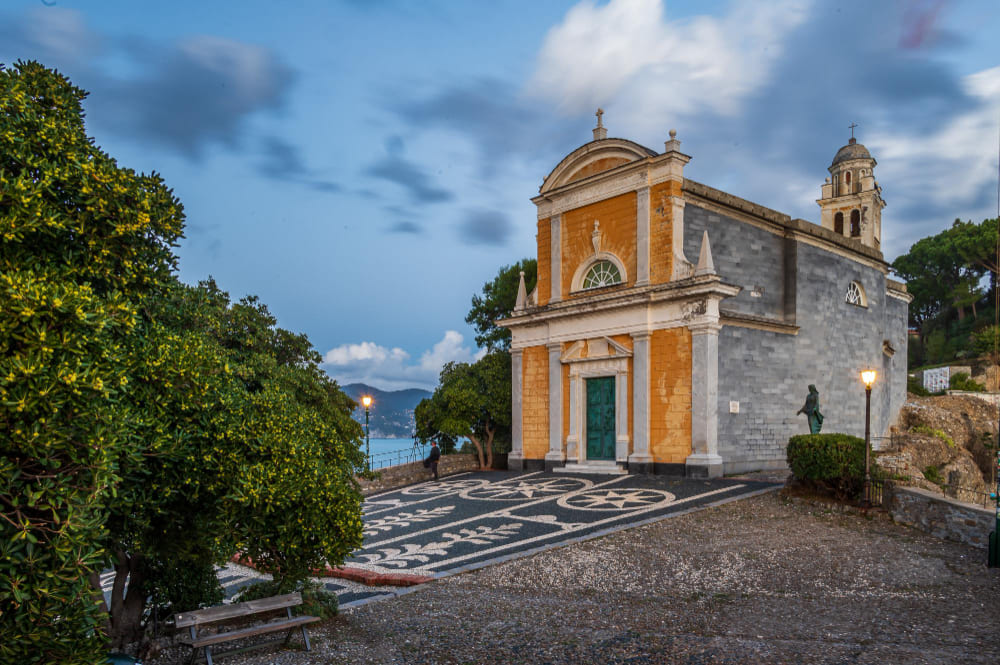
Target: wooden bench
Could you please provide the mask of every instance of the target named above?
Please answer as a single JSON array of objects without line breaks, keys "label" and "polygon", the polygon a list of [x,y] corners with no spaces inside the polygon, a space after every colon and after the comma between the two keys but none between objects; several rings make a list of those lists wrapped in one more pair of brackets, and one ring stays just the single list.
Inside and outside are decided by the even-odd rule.
[{"label": "wooden bench", "polygon": [[[179,613],[175,615],[175,625],[177,629],[189,628],[190,636],[181,639],[192,647],[192,653],[189,662],[193,663],[200,649],[204,648],[207,665],[213,665],[212,646],[241,639],[274,632],[287,631],[284,641],[286,645],[295,629],[300,629],[305,643],[306,651],[311,650],[306,625],[321,619],[311,616],[292,616],[292,607],[302,605],[301,593],[296,592],[290,594],[214,607],[195,611]],[[198,637],[198,628],[210,624],[244,618],[285,608],[288,617],[281,617],[267,623]],[[248,649],[271,644],[281,640],[272,640],[263,643],[222,653],[217,656],[244,651]]]}]

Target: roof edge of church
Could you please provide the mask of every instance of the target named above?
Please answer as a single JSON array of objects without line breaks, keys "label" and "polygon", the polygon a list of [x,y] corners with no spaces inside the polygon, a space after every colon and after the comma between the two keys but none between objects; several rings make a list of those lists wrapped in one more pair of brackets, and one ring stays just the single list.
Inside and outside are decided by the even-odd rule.
[{"label": "roof edge of church", "polygon": [[685,178],[683,186],[684,191],[725,206],[779,225],[785,228],[803,233],[833,243],[840,247],[865,257],[886,264],[883,253],[875,249],[864,245],[859,240],[845,237],[808,220],[793,218],[788,215],[689,179]]}]

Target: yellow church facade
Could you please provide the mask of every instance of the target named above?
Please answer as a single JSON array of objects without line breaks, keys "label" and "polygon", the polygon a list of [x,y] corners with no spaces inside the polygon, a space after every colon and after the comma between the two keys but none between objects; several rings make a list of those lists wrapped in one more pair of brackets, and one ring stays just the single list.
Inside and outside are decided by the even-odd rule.
[{"label": "yellow church facade", "polygon": [[[811,306],[795,282],[798,245],[824,253],[820,265],[831,255],[834,274],[843,261],[860,270],[855,287],[881,292],[871,305],[881,308],[892,294],[904,317],[893,332],[893,350],[903,348],[902,386],[905,398],[905,287],[887,280],[887,267],[876,247],[876,211],[865,209],[869,222],[853,236],[826,228],[833,218],[821,226],[788,217],[683,178],[688,160],[672,130],[661,154],[626,139],[608,138],[599,117],[594,139],[568,154],[545,179],[537,197],[537,286],[529,295],[522,282],[514,313],[499,323],[512,331],[513,410],[511,468],[593,473],[658,472],[709,478],[744,469],[783,466],[783,442],[801,426],[786,413],[766,419],[754,411],[767,409],[761,386],[741,387],[738,366],[758,347],[794,358],[802,347],[796,314]],[[801,377],[792,363],[777,362],[776,367],[747,372],[756,382],[773,372],[787,393],[779,408],[801,401],[806,383],[822,383],[809,373],[816,363],[804,363]],[[883,362],[884,315],[871,323],[878,339],[855,363]],[[719,270],[713,255],[717,238],[728,245]],[[887,422],[897,405],[892,398],[876,416]],[[728,417],[744,402],[746,421]],[[725,438],[720,448],[720,418]],[[745,432],[748,444],[735,441]],[[889,368],[899,374],[898,359]]]}]

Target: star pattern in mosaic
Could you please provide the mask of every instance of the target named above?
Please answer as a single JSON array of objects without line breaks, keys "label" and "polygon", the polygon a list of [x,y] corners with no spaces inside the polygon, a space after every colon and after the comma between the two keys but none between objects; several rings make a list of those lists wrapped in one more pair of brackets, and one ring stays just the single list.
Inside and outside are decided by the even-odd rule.
[{"label": "star pattern in mosaic", "polygon": [[666,505],[675,499],[674,495],[664,491],[651,489],[599,489],[561,497],[558,502],[562,507],[585,510],[609,510],[618,511],[653,507],[661,504]]},{"label": "star pattern in mosaic", "polygon": [[544,498],[562,495],[568,492],[578,491],[593,485],[590,481],[583,479],[557,478],[548,479],[531,479],[505,484],[498,483],[482,487],[475,488],[462,492],[460,496],[467,499],[520,501],[527,499]]}]

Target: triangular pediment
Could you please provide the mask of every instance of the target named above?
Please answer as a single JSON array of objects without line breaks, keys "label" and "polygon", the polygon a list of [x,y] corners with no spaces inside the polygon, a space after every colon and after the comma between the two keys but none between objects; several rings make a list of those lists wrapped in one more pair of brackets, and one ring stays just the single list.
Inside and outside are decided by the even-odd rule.
[{"label": "triangular pediment", "polygon": [[610,358],[625,358],[633,355],[631,350],[609,337],[602,336],[573,342],[563,352],[560,358],[562,362],[579,362],[593,360],[604,360]]}]

